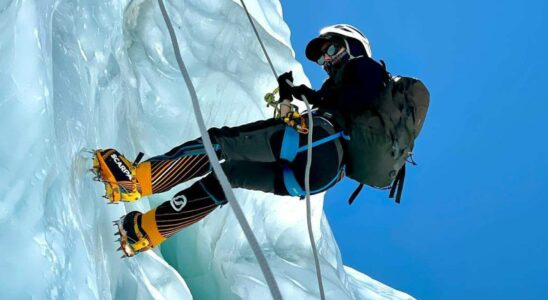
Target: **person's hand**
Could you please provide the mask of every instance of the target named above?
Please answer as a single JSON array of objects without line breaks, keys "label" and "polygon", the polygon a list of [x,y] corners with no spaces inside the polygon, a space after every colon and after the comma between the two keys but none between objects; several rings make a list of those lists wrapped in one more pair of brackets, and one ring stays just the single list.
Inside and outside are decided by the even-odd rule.
[{"label": "person's hand", "polygon": [[292,94],[296,99],[301,100],[302,96],[304,96],[306,97],[308,101],[313,100],[315,99],[313,99],[315,96],[315,91],[305,85],[298,85],[300,86],[295,86],[291,89],[292,93]]},{"label": "person's hand", "polygon": [[279,91],[280,99],[282,100],[286,99],[291,101],[292,99],[292,88],[287,82],[288,80],[293,83],[293,78],[292,71],[288,71],[290,72],[286,72],[279,76],[277,80],[279,85]]}]

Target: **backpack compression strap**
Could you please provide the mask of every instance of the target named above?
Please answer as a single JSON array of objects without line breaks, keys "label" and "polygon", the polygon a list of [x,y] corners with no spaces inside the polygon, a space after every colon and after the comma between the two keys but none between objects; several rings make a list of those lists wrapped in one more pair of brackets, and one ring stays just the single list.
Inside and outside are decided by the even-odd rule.
[{"label": "backpack compression strap", "polygon": [[[403,189],[405,174],[405,164],[398,172],[390,189],[389,199],[390,198],[394,198],[394,194],[397,188],[397,191],[395,201],[395,202],[399,204],[401,200],[401,197]],[[364,187],[364,186],[365,185],[360,183],[358,187],[357,187],[349,198],[348,202],[350,206],[351,205]]]},{"label": "backpack compression strap", "polygon": [[393,183],[390,191],[389,198],[394,198],[394,194],[397,188],[397,191],[396,197],[395,199],[396,203],[400,203],[402,193],[403,189],[405,174],[405,163],[400,170],[399,170]]}]

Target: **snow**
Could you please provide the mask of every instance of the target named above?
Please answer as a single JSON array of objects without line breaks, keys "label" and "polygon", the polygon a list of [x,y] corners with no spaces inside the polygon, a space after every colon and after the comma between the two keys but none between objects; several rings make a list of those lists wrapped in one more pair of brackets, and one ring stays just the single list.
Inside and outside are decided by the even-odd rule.
[{"label": "snow", "polygon": [[[269,292],[252,252],[230,208],[220,208],[202,221],[180,233],[157,249],[130,259],[119,259],[112,221],[132,210],[145,211],[167,200],[185,186],[129,204],[106,205],[101,184],[92,181],[88,149],[114,147],[132,159],[141,150],[149,156],[163,153],[186,140],[197,137],[198,132],[186,87],[178,71],[166,28],[156,1],[148,0],[79,0],[0,0],[0,130],[2,141],[0,148],[0,264],[0,296],[4,299],[36,298],[51,299],[267,299]],[[239,1],[219,0],[166,1],[167,7],[178,36],[183,57],[197,89],[208,126],[236,125],[269,117],[271,113],[262,102],[262,96],[276,86],[276,81],[261,50]],[[315,299],[319,297],[312,254],[306,230],[305,203],[296,199],[237,189],[236,194],[266,256],[285,299]],[[313,197],[313,226],[321,261],[327,299],[413,299],[408,296],[343,265],[339,250],[322,209],[322,195]],[[281,4],[275,0],[246,0],[278,73],[293,69],[296,82],[308,82],[290,46],[290,31],[283,19]]]}]

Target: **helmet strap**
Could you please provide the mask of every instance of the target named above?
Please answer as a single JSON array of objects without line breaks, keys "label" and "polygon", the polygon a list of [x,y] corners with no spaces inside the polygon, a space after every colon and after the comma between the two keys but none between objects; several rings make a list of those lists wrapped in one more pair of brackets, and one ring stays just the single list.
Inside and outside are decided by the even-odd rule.
[{"label": "helmet strap", "polygon": [[346,51],[348,54],[350,58],[351,59],[356,58],[352,55],[349,44],[346,38],[343,39],[343,40],[345,44]]}]

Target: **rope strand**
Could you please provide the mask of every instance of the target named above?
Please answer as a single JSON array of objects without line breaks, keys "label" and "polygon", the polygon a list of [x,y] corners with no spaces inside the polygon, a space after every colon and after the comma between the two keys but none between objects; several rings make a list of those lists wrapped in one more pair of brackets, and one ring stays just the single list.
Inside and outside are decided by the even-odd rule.
[{"label": "rope strand", "polygon": [[174,52],[180,71],[184,79],[191,97],[195,117],[199,127],[205,149],[210,161],[212,167],[220,183],[228,202],[229,202],[244,233],[256,257],[272,296],[275,300],[282,299],[281,293],[270,268],[256,238],[253,233],[247,221],[239,204],[236,200],[230,184],[220,164],[210,138],[207,132],[197,95],[189,74],[183,61],[181,56],[179,47],[175,32],[172,26],[171,21],[164,5],[163,0],[158,0],[159,5],[165,22],[168,29]]},{"label": "rope strand", "polygon": [[[309,237],[314,257],[317,279],[319,287],[321,300],[325,300],[325,296],[322,279],[321,270],[319,262],[319,258],[316,247],[312,229],[311,216],[310,189],[310,172],[312,157],[312,146],[313,120],[310,105],[305,96],[303,94],[302,100],[305,104],[307,106],[309,126],[307,152],[307,161],[305,171],[305,185],[306,195],[307,217],[307,222]],[[276,79],[277,80],[278,76],[271,60],[260,36],[259,35],[252,18],[245,4],[244,0],[240,0],[245,11],[252,26],[256,36],[261,46]],[[287,83],[293,87],[293,83],[288,80]]]},{"label": "rope strand", "polygon": [[245,11],[254,31],[257,37],[261,47],[267,59],[275,78],[277,79],[278,77],[272,62],[264,45],[261,38],[260,37],[255,25],[244,1],[242,0],[241,1],[242,5]]}]

